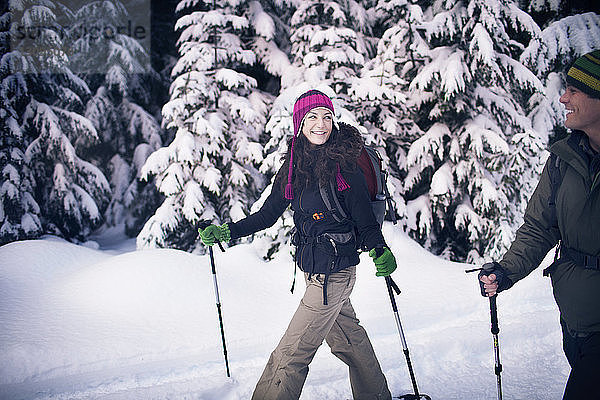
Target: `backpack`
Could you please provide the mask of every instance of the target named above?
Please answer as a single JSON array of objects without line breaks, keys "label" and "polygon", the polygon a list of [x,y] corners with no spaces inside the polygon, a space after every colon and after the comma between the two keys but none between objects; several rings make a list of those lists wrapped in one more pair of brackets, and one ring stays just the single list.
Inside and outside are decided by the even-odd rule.
[{"label": "backpack", "polygon": [[[365,145],[361,152],[357,162],[365,177],[371,201],[371,207],[378,223],[381,227],[385,218],[386,208],[386,202],[392,217],[394,224],[397,222],[392,202],[392,199],[387,189],[387,172],[382,170],[382,161],[381,157],[375,148]],[[319,188],[322,199],[329,212],[331,213],[334,219],[338,222],[348,219],[347,215],[339,201],[336,192],[334,180],[331,180],[328,187],[319,186]]]}]

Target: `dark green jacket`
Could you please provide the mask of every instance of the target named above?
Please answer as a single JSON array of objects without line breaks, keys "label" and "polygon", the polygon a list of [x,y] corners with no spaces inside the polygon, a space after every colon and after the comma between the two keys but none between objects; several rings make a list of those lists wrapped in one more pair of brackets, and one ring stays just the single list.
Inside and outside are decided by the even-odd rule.
[{"label": "dark green jacket", "polygon": [[[563,246],[591,255],[600,256],[600,174],[597,166],[600,161],[598,154],[594,157],[590,154],[587,138],[582,132],[577,132],[554,144],[549,150],[560,158],[560,171],[563,177],[556,196],[556,218],[552,217],[548,203],[551,192],[551,186],[548,162],[543,170],[539,183],[528,204],[524,218],[524,222],[517,232],[515,240],[500,262],[501,266],[506,269],[512,282],[520,280],[536,269],[549,251],[561,240]],[[551,276],[554,295],[562,318],[571,329],[583,332],[600,331],[600,271],[588,269],[575,265],[572,261],[561,258],[556,263]]]}]

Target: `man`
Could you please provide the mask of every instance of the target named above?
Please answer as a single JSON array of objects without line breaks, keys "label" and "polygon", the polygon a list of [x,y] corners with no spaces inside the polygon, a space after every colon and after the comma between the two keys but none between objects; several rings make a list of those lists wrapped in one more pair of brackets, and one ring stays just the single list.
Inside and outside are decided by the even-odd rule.
[{"label": "man", "polygon": [[560,243],[554,262],[544,273],[550,275],[555,299],[558,304],[563,335],[563,349],[572,369],[564,393],[563,400],[590,398],[600,399],[600,282],[600,50],[595,50],[577,59],[567,73],[567,89],[560,99],[567,111],[565,126],[573,131],[568,137],[555,143],[550,150],[552,154],[543,171],[537,187],[528,204],[523,224],[517,232],[515,240],[501,261],[487,264],[479,276],[480,284],[488,297],[497,293],[507,289],[537,268],[549,250]]}]

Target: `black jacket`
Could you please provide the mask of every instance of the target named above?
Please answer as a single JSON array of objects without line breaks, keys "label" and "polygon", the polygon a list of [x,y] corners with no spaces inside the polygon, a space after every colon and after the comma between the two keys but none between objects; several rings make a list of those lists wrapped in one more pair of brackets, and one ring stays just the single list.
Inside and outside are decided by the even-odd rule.
[{"label": "black jacket", "polygon": [[[316,184],[303,188],[291,202],[295,227],[294,243],[297,247],[296,252],[296,261],[300,269],[306,272],[329,274],[359,263],[358,248],[370,249],[386,245],[379,225],[372,211],[365,178],[360,168],[353,171],[341,171],[350,188],[336,194],[350,219],[337,223],[326,209]],[[280,185],[275,183],[270,194],[259,211],[235,223],[228,223],[232,240],[254,233],[272,226],[290,204],[290,201],[284,198]],[[326,235],[349,233],[354,235],[354,242],[345,244],[331,241],[339,235]]]}]

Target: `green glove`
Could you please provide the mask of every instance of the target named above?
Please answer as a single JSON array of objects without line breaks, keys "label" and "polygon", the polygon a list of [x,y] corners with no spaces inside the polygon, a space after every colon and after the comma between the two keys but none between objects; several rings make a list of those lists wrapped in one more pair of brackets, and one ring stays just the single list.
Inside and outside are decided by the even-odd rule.
[{"label": "green glove", "polygon": [[[369,256],[373,258],[377,271],[375,276],[389,276],[397,267],[396,260],[393,254],[387,247],[383,247],[383,252],[377,257],[377,248],[370,249]],[[381,252],[381,249],[378,251]]]},{"label": "green glove", "polygon": [[212,224],[204,229],[199,228],[198,230],[202,243],[207,246],[211,246],[217,243],[222,242],[226,242],[230,240],[230,231],[228,225],[226,224],[219,226]]}]

